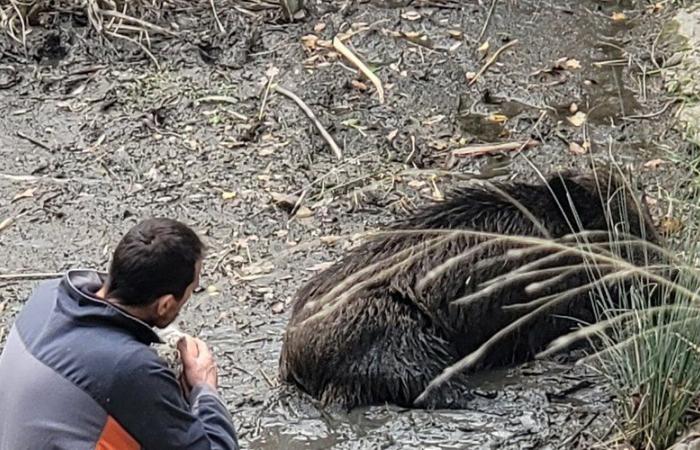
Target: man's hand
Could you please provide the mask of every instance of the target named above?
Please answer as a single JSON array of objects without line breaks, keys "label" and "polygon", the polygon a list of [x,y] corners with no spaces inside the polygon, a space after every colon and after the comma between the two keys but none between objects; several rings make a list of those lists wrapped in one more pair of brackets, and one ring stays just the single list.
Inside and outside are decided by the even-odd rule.
[{"label": "man's hand", "polygon": [[183,366],[183,372],[181,378],[186,384],[185,388],[189,392],[194,386],[204,384],[209,385],[212,389],[216,390],[218,386],[217,373],[216,365],[213,356],[203,341],[197,338],[186,336],[179,341],[177,346],[180,354]]}]

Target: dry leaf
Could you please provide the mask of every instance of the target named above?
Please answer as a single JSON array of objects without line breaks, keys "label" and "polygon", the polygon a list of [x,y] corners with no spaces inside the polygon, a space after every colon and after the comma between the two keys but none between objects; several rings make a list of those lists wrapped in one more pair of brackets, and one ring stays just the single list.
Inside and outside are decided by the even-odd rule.
[{"label": "dry leaf", "polygon": [[295,215],[296,217],[301,218],[308,218],[313,216],[314,215],[313,211],[309,208],[305,206],[300,206],[297,211]]},{"label": "dry leaf", "polygon": [[334,244],[339,240],[338,236],[331,235],[329,236],[323,236],[319,238],[320,242],[324,244],[330,245]]},{"label": "dry leaf", "polygon": [[649,161],[648,161],[644,164],[644,168],[655,170],[659,168],[659,166],[667,162],[662,159],[654,159]]},{"label": "dry leaf", "polygon": [[587,150],[582,146],[575,142],[571,142],[569,146],[569,150],[571,154],[578,155],[583,155],[587,153]]},{"label": "dry leaf", "polygon": [[30,188],[14,196],[10,203],[12,203],[25,198],[30,198],[34,196],[34,192],[36,191],[36,188]]},{"label": "dry leaf", "polygon": [[450,37],[457,39],[461,39],[463,36],[463,32],[458,30],[448,30],[447,32]]},{"label": "dry leaf", "polygon": [[368,90],[368,86],[364,83],[360,81],[356,80],[351,80],[351,82],[350,82],[352,87],[361,91],[366,91]]},{"label": "dry leaf", "polygon": [[478,49],[478,50],[480,53],[484,53],[488,52],[490,46],[489,41],[485,41]]},{"label": "dry leaf", "polygon": [[452,53],[452,52],[456,51],[459,47],[461,47],[463,43],[461,42],[456,42],[451,46],[449,47],[448,52]]},{"label": "dry leaf", "polygon": [[301,38],[303,46],[311,50],[315,49],[319,40],[318,36],[312,35],[306,35]]},{"label": "dry leaf", "polygon": [[236,198],[237,194],[234,192],[228,192],[224,191],[223,193],[222,191],[222,199],[225,200],[230,200]]},{"label": "dry leaf", "polygon": [[326,28],[326,24],[324,23],[317,23],[314,27],[314,31],[317,32],[321,32]]},{"label": "dry leaf", "polygon": [[474,72],[467,72],[466,75],[466,79],[469,81],[473,80],[476,76],[476,73]]},{"label": "dry leaf", "polygon": [[421,19],[421,15],[418,12],[414,11],[407,11],[401,15],[401,17],[407,20],[411,21],[415,21]]},{"label": "dry leaf", "polygon": [[285,308],[285,306],[283,302],[276,302],[276,303],[272,305],[271,310],[274,314],[279,314],[283,312]]},{"label": "dry leaf", "polygon": [[566,59],[568,60],[564,63],[564,67],[569,70],[573,70],[582,68],[581,67],[581,65],[579,61],[575,59]]},{"label": "dry leaf", "polygon": [[297,196],[286,194],[277,193],[271,192],[270,195],[273,202],[281,206],[294,207],[299,199]]},{"label": "dry leaf", "polygon": [[424,187],[427,183],[425,181],[419,180],[412,180],[407,183],[407,185],[410,187],[416,189],[420,189]]},{"label": "dry leaf", "polygon": [[683,228],[683,223],[678,219],[666,216],[660,219],[659,229],[662,234],[667,236],[673,234],[680,232]]},{"label": "dry leaf", "polygon": [[216,285],[211,285],[206,288],[206,292],[211,296],[214,296],[219,295],[219,291]]},{"label": "dry leaf", "polygon": [[501,124],[505,123],[508,119],[508,117],[502,114],[491,114],[491,115],[487,117],[487,121],[494,123],[498,123]]},{"label": "dry leaf", "polygon": [[617,22],[626,20],[626,17],[624,13],[620,12],[614,12],[611,17],[613,21],[615,21]]},{"label": "dry leaf", "polygon": [[577,127],[578,127],[582,126],[585,122],[588,116],[584,113],[580,111],[569,117],[567,117],[567,120],[573,125]]},{"label": "dry leaf", "polygon": [[575,114],[578,110],[578,105],[576,103],[572,103],[569,108],[569,110],[571,114]]},{"label": "dry leaf", "polygon": [[306,269],[306,270],[311,271],[322,271],[327,269],[335,264],[335,263],[331,261],[329,262],[325,262],[319,263]]},{"label": "dry leaf", "polygon": [[395,139],[398,134],[398,129],[393,129],[387,136],[387,140],[391,142],[392,141]]}]

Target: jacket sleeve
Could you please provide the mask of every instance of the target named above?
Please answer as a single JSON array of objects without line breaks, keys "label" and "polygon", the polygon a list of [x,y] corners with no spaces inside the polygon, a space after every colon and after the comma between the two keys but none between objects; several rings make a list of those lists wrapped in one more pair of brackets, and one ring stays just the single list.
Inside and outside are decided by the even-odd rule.
[{"label": "jacket sleeve", "polygon": [[105,403],[109,414],[146,450],[239,450],[237,438],[232,419],[219,395],[208,386],[197,386],[192,389],[189,405],[183,396],[175,375],[157,355],[148,348],[122,360],[118,366],[118,373],[111,391],[111,396]]}]

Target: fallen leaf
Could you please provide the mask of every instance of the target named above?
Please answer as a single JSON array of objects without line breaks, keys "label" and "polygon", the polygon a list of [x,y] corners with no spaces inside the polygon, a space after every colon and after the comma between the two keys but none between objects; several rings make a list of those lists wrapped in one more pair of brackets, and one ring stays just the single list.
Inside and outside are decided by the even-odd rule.
[{"label": "fallen leaf", "polygon": [[387,136],[387,140],[391,142],[392,141],[395,139],[398,134],[398,129],[393,129]]},{"label": "fallen leaf", "polygon": [[491,115],[487,117],[487,121],[494,123],[498,123],[501,124],[505,123],[508,119],[508,117],[502,114],[491,114]]},{"label": "fallen leaf", "polygon": [[659,229],[662,234],[667,236],[673,234],[680,232],[683,228],[683,223],[678,219],[666,216],[660,219]]},{"label": "fallen leaf", "polygon": [[463,32],[458,30],[448,30],[447,32],[450,37],[457,39],[461,39],[463,36]]},{"label": "fallen leaf", "polygon": [[317,32],[321,32],[326,28],[326,24],[324,23],[317,23],[314,27],[314,31]]},{"label": "fallen leaf", "polygon": [[25,198],[30,198],[34,196],[34,192],[36,191],[36,188],[30,188],[14,196],[10,203],[12,203]]},{"label": "fallen leaf", "polygon": [[222,193],[222,199],[225,200],[230,200],[236,198],[237,194],[234,192],[229,192],[225,191],[223,192]]},{"label": "fallen leaf", "polygon": [[567,117],[567,120],[573,125],[577,127],[578,127],[582,126],[586,121],[587,117],[588,116],[584,113],[580,111],[569,117]]},{"label": "fallen leaf", "polygon": [[582,68],[581,67],[581,65],[579,61],[575,59],[566,59],[568,60],[564,63],[564,67],[569,70],[573,70]]},{"label": "fallen leaf", "polygon": [[367,84],[357,80],[351,80],[351,82],[350,82],[353,88],[354,88],[361,91],[366,91],[369,89],[368,88]]},{"label": "fallen leaf", "polygon": [[648,161],[644,164],[644,168],[655,170],[659,168],[659,166],[667,162],[662,159],[654,159],[649,161]]},{"label": "fallen leaf", "polygon": [[624,13],[620,12],[614,12],[611,17],[613,21],[615,21],[617,22],[626,20],[626,17]]},{"label": "fallen leaf", "polygon": [[578,155],[583,155],[587,153],[587,150],[582,146],[575,142],[571,142],[569,146],[569,150],[571,154]]},{"label": "fallen leaf", "polygon": [[283,302],[276,302],[276,303],[272,305],[271,310],[274,314],[279,314],[283,312],[285,308],[285,306]]},{"label": "fallen leaf", "polygon": [[274,265],[270,262],[262,262],[264,263],[253,264],[246,267],[241,268],[242,272],[248,275],[257,275],[270,273],[274,269]]},{"label": "fallen leaf", "polygon": [[301,218],[306,218],[311,217],[314,215],[313,211],[309,208],[305,206],[300,206],[297,211],[295,215],[296,217]]},{"label": "fallen leaf", "polygon": [[575,114],[578,110],[578,106],[576,103],[572,103],[569,107],[569,111],[571,114]]},{"label": "fallen leaf", "polygon": [[319,238],[320,242],[329,245],[335,244],[340,238],[337,236],[332,235],[328,236],[323,236]]},{"label": "fallen leaf", "polygon": [[281,206],[294,207],[297,203],[299,199],[297,196],[286,194],[277,193],[271,192],[270,195],[273,202]]},{"label": "fallen leaf", "polygon": [[401,15],[401,17],[407,20],[412,21],[420,20],[421,16],[418,12],[414,11],[407,11]]},{"label": "fallen leaf", "polygon": [[219,295],[219,291],[216,285],[209,285],[206,289],[206,291],[209,295],[214,296]]},{"label": "fallen leaf", "polygon": [[423,188],[426,184],[426,182],[421,180],[412,180],[408,182],[407,185],[412,188],[417,189]]},{"label": "fallen leaf", "polygon": [[311,50],[315,49],[319,40],[319,38],[315,35],[306,35],[301,38],[303,46]]},{"label": "fallen leaf", "polygon": [[468,72],[464,75],[466,75],[466,79],[469,81],[471,81],[476,77],[476,73],[474,72]]},{"label": "fallen leaf", "polygon": [[306,269],[306,270],[311,271],[322,271],[327,269],[335,264],[335,263],[331,261],[329,262],[325,262],[319,263]]},{"label": "fallen leaf", "polygon": [[485,41],[478,49],[478,50],[480,53],[484,53],[488,52],[490,46],[489,41]]}]

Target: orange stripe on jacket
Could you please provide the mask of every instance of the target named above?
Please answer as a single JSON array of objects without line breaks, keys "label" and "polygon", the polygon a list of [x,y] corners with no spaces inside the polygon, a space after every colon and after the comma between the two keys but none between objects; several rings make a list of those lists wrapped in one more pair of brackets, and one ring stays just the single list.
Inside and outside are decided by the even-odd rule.
[{"label": "orange stripe on jacket", "polygon": [[139,450],[142,448],[137,441],[115,420],[109,415],[100,437],[95,448],[97,450]]}]

